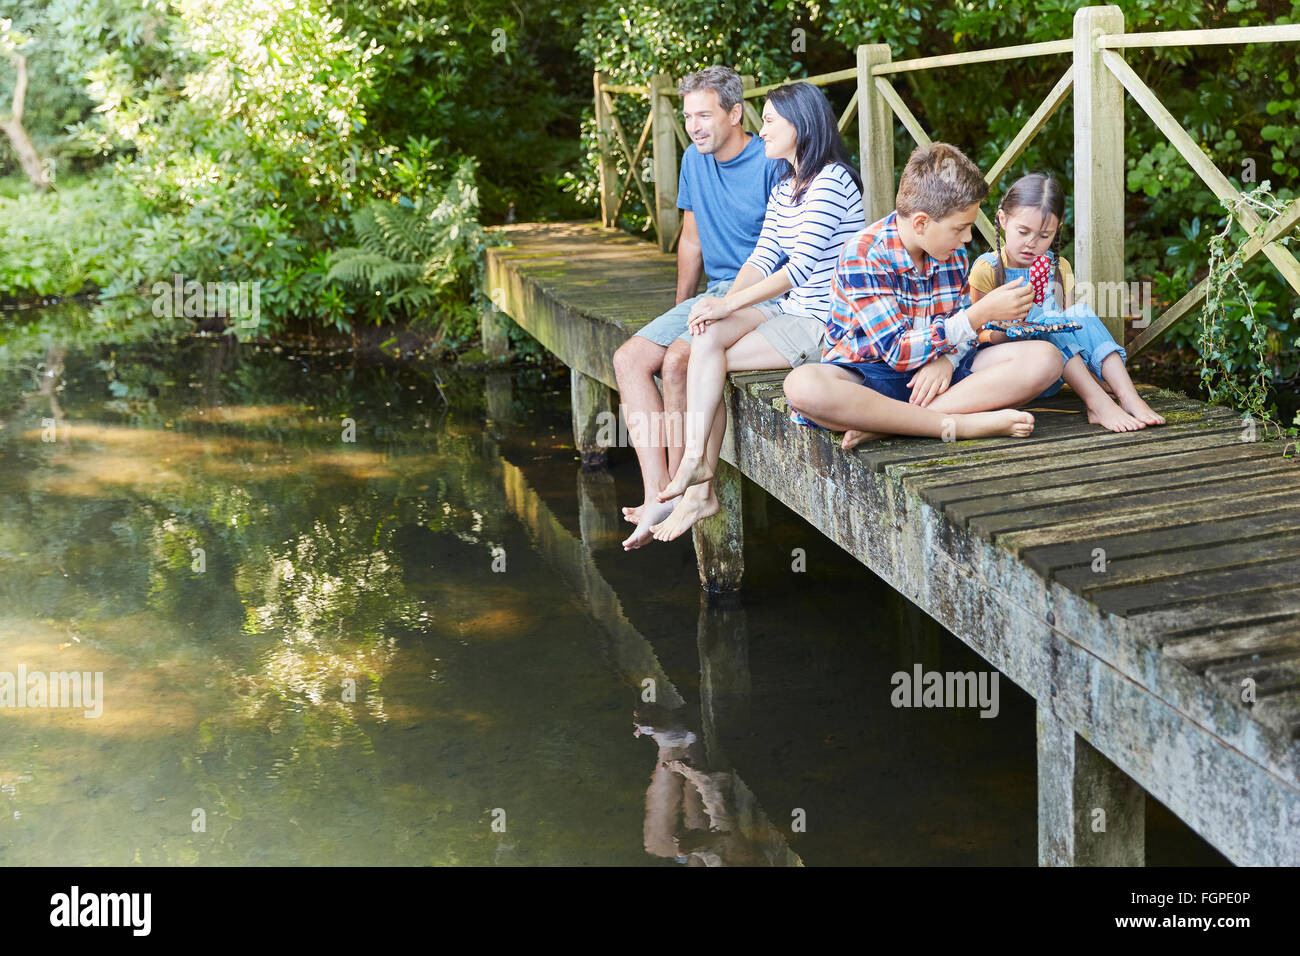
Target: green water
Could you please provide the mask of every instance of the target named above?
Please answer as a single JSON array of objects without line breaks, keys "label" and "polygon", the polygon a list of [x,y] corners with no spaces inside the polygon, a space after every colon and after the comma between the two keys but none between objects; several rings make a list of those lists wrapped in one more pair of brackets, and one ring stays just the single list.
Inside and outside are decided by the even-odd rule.
[{"label": "green water", "polygon": [[[0,673],[102,673],[101,716],[67,707],[0,707],[0,864],[621,865],[1033,864],[1035,857],[1034,712],[1031,699],[1003,679],[998,717],[981,720],[976,709],[904,710],[889,704],[894,671],[987,669],[967,648],[757,488],[746,488],[746,587],[738,598],[711,602],[700,595],[690,539],[623,554],[617,510],[638,488],[632,455],[619,455],[609,473],[579,471],[568,425],[566,377],[536,370],[474,375],[436,367],[237,346],[226,340],[189,339],[171,343],[55,348],[0,370]],[[1215,862],[1217,855],[1150,800],[1148,842],[1150,862]],[[805,549],[806,571],[791,570],[796,548]]]}]

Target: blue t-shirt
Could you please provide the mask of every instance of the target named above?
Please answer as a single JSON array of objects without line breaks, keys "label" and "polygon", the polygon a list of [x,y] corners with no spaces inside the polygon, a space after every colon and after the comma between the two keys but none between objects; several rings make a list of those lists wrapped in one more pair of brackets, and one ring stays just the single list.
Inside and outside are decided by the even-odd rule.
[{"label": "blue t-shirt", "polygon": [[684,152],[680,168],[677,206],[694,213],[699,233],[705,272],[710,282],[734,278],[755,247],[761,233],[769,195],[779,180],[786,164],[781,160],[768,160],[762,139],[752,133],[744,149],[729,161],[719,162],[711,155],[701,155],[693,143]]}]

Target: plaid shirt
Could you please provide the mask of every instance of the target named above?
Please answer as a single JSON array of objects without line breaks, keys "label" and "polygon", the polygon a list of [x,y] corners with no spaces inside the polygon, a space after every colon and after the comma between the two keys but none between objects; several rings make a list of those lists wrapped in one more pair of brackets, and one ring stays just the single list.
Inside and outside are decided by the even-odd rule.
[{"label": "plaid shirt", "polygon": [[896,210],[853,236],[840,253],[832,283],[831,304],[823,362],[846,363],[881,361],[900,371],[916,370],[940,354],[950,354],[974,335],[961,304],[966,291],[967,255],[964,247],[942,262],[925,255],[926,271],[918,270],[900,237]]}]

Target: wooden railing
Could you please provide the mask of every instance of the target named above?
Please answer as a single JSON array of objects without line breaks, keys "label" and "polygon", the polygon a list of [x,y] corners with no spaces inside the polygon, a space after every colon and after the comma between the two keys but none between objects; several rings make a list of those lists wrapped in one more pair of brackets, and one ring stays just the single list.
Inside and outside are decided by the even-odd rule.
[{"label": "wooden railing", "polygon": [[[1300,41],[1300,24],[1125,34],[1123,14],[1117,6],[1093,6],[1076,10],[1070,39],[896,61],[889,46],[880,44],[858,46],[856,67],[802,79],[819,87],[854,79],[857,86],[838,124],[843,134],[857,118],[864,207],[869,221],[885,216],[894,206],[896,188],[894,118],[898,119],[918,144],[929,144],[929,136],[889,80],[891,74],[1040,56],[1067,55],[1071,58],[1058,81],[985,174],[990,187],[997,183],[1073,91],[1074,121],[1074,268],[1079,297],[1097,311],[1118,341],[1124,341],[1125,319],[1135,319],[1124,273],[1125,91],[1250,234],[1242,250],[1246,261],[1262,251],[1294,291],[1300,295],[1300,263],[1278,240],[1300,224],[1300,200],[1294,201],[1271,223],[1263,223],[1237,190],[1117,51],[1122,49]],[[595,90],[602,218],[606,226],[615,226],[630,186],[635,182],[664,252],[673,250],[681,229],[676,203],[678,152],[690,143],[681,123],[676,83],[667,75],[655,75],[648,86],[615,86],[596,73]],[[1134,321],[1137,337],[1127,345],[1130,356],[1145,348],[1205,300],[1208,280],[1201,281],[1152,322]],[[649,97],[649,111],[634,149],[629,146],[610,96],[617,94]],[[745,124],[755,131],[761,122],[750,101],[800,77],[759,87],[745,79]],[[981,211],[976,226],[992,247],[993,225]],[[628,171],[619,188],[615,147],[627,163]],[[653,201],[644,180],[653,181]]]}]

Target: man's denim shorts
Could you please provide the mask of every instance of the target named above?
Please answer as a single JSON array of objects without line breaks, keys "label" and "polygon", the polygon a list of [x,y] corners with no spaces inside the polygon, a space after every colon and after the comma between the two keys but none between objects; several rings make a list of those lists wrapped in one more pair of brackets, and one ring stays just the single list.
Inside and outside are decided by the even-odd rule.
[{"label": "man's denim shorts", "polygon": [[[687,330],[687,322],[693,305],[701,296],[720,297],[727,295],[733,283],[734,279],[726,279],[710,283],[706,289],[699,295],[683,301],[645,325],[634,334],[642,336],[665,348],[669,346],[677,339],[683,339],[689,342],[692,337]],[[782,300],[778,297],[757,304],[761,306],[777,305]]]}]

